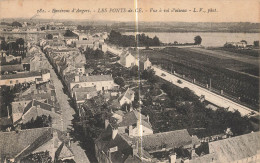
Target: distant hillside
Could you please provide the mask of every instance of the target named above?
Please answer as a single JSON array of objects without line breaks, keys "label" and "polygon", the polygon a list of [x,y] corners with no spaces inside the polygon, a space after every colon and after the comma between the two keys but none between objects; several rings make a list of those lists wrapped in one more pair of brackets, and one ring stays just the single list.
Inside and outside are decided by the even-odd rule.
[{"label": "distant hillside", "polygon": [[[140,22],[138,25],[138,30],[141,32],[230,32],[237,33],[241,32],[250,33],[259,33],[260,31],[260,23],[255,23],[243,22],[233,23],[225,22],[221,23],[201,22],[152,22],[154,23],[146,22]],[[124,22],[120,23],[114,23],[111,27],[111,28],[122,32],[127,31],[131,32],[135,30],[135,24],[133,23]]]}]

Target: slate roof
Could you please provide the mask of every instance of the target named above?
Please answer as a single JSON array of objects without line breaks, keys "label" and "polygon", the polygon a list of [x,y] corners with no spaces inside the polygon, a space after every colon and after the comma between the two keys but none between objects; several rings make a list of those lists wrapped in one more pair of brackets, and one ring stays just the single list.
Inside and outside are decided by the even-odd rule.
[{"label": "slate roof", "polygon": [[42,145],[51,139],[52,139],[53,135],[52,135],[55,130],[58,134],[58,138],[63,142],[67,143],[68,141],[66,137],[61,131],[53,129],[49,127],[45,127],[47,128],[37,128],[33,129],[21,130],[17,132],[14,131],[10,132],[0,132],[0,138],[1,136],[0,143],[0,154],[1,158],[15,158],[18,160],[28,155]]},{"label": "slate roof", "polygon": [[209,143],[209,152],[212,153],[216,154],[217,162],[231,162],[235,161],[254,156],[255,155],[259,152],[260,148],[260,142],[259,135],[260,137],[260,132],[254,132],[256,133],[251,133],[226,139],[221,140],[212,142]]},{"label": "slate roof", "polygon": [[113,79],[111,75],[94,75],[92,76],[80,76],[79,81],[82,82],[92,82],[107,81],[113,81]]},{"label": "slate roof", "polygon": [[159,133],[143,136],[142,137],[142,146],[144,149],[145,150],[149,152],[151,151],[155,151],[160,150],[163,148],[169,149],[173,148],[177,148],[183,146],[192,144],[192,140],[191,137],[186,129],[182,130],[178,130],[167,132]]},{"label": "slate roof", "polygon": [[1,72],[8,71],[20,71],[24,70],[23,65],[21,64],[18,64],[14,65],[6,65],[0,66],[0,70]]},{"label": "slate roof", "polygon": [[119,134],[113,139],[111,138],[112,136],[112,129],[110,126],[102,133],[101,134],[98,139],[96,139],[95,143],[99,149],[105,152],[106,153],[109,149],[117,146],[118,150],[118,151],[111,153],[111,158],[112,162],[116,162],[120,163],[125,161],[128,157],[128,156],[132,154],[132,148],[123,137]]},{"label": "slate roof", "polygon": [[87,99],[87,95],[89,94],[91,98],[92,97],[97,95],[97,92],[93,91],[91,92],[75,92],[75,96],[77,101],[81,101]]},{"label": "slate roof", "polygon": [[46,103],[40,102],[36,100],[32,100],[25,108],[23,114],[25,114],[31,107],[35,107],[40,106],[40,108],[48,111],[52,111],[52,108],[54,108],[56,113],[61,113],[59,112],[60,110],[59,108]]}]

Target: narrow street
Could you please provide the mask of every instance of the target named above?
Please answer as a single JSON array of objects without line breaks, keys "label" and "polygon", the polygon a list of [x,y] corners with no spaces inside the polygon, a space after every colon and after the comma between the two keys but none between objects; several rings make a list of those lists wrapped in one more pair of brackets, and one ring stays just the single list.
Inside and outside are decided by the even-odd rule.
[{"label": "narrow street", "polygon": [[[59,103],[62,113],[62,131],[69,131],[74,130],[72,126],[72,121],[74,118],[73,116],[75,113],[74,109],[72,107],[69,102],[70,100],[70,98],[63,92],[64,88],[56,73],[55,72],[50,63],[48,63],[51,68],[50,67],[51,78],[53,82],[54,86],[56,90],[57,99]],[[80,146],[78,141],[73,141],[72,139],[71,144],[71,148],[73,152],[75,158],[73,159],[77,162],[75,163],[89,163],[88,157],[87,156],[85,152]]]}]

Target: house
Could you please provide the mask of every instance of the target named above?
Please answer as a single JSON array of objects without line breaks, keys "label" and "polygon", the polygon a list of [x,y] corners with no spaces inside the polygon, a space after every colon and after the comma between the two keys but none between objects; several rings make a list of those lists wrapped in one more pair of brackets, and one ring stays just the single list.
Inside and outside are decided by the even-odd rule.
[{"label": "house", "polygon": [[[15,84],[32,83],[42,83],[46,82],[50,80],[50,71],[45,69],[39,72],[39,71],[26,72],[14,74],[2,75],[0,77],[0,87],[1,85],[14,86]],[[41,79],[42,80],[37,80],[37,79]]]},{"label": "house", "polygon": [[[163,160],[159,157],[163,156],[173,150],[180,148],[190,148],[192,145],[192,139],[187,130],[179,130],[154,134],[152,133],[139,137],[143,130],[139,131],[139,136],[132,136],[128,133],[131,133],[131,129],[123,131],[122,129],[114,127],[112,124],[105,122],[105,130],[95,141],[95,147],[96,155],[98,162],[144,162],[168,162],[175,163],[176,159],[176,155],[167,155],[167,160]],[[135,117],[132,115],[127,118],[127,120],[122,120],[123,123],[129,122],[133,121],[131,117]],[[126,124],[131,124],[130,122]]]},{"label": "house", "polygon": [[52,119],[52,126],[55,127],[60,127],[61,123],[60,118],[61,120],[61,117],[60,108],[57,107],[49,104],[47,103],[41,102],[37,100],[33,100],[26,104],[25,107],[21,105],[18,105],[18,107],[12,107],[12,115],[13,123],[14,125],[21,124],[25,124],[33,119],[35,120],[36,118],[41,116],[43,115],[50,116]]},{"label": "house", "polygon": [[152,126],[151,125],[149,121],[149,117],[147,117],[143,115],[139,112],[134,110],[127,113],[122,117],[117,119],[117,123],[112,126],[115,128],[117,128],[119,134],[120,133],[125,133],[125,131],[129,131],[127,133],[129,137],[132,137],[144,135],[148,135],[153,134]]},{"label": "house", "polygon": [[30,59],[30,71],[37,71],[49,68],[49,64],[48,60],[44,57],[35,55],[35,56]]},{"label": "house", "polygon": [[66,45],[69,45],[76,42],[78,39],[78,35],[74,34],[76,35],[70,36],[64,36],[64,38]]},{"label": "house", "polygon": [[112,89],[117,86],[114,82],[114,81],[111,75],[94,75],[92,76],[75,76],[75,77],[74,81],[70,83],[70,91],[76,85],[78,85],[78,87],[94,87],[98,90],[96,91],[101,91],[108,90]]},{"label": "house", "polygon": [[44,128],[40,128],[23,130],[19,131],[5,132],[0,132],[0,162],[19,162],[22,160],[26,162],[26,157],[32,154],[36,154],[48,151],[50,156],[54,162],[69,160],[74,160],[74,155],[70,148],[70,141],[68,137],[62,132],[58,130],[48,127]]},{"label": "house", "polygon": [[224,45],[224,47],[230,47],[241,48],[245,48],[247,45],[247,43],[242,41],[240,42],[226,42]]},{"label": "house", "polygon": [[78,107],[85,102],[85,100],[89,99],[98,95],[98,92],[96,88],[95,87],[91,87],[77,88],[77,86],[75,86],[72,90],[72,96],[74,99]]},{"label": "house", "polygon": [[16,61],[20,63],[22,59],[22,57],[20,56],[14,56],[9,54],[8,56],[5,56],[5,62],[10,63],[8,62]]},{"label": "house", "polygon": [[128,88],[124,94],[120,97],[119,96],[119,100],[120,106],[124,105],[126,102],[126,104],[130,104],[134,101],[134,97],[135,93],[132,89]]},{"label": "house", "polygon": [[140,57],[139,63],[139,67],[140,71],[146,70],[152,66],[152,64],[149,59],[148,57]]},{"label": "house", "polygon": [[216,160],[213,161],[218,162],[259,162],[260,160],[260,139],[259,141],[260,132],[254,132],[256,133],[251,133],[226,139],[216,141],[212,142],[209,142],[209,154],[214,153]]},{"label": "house", "polygon": [[92,40],[77,40],[76,42],[75,40],[76,46],[77,48],[81,48],[80,47],[84,49],[85,50],[88,48],[93,48],[94,46],[94,41]]},{"label": "house", "polygon": [[136,65],[138,65],[138,60],[136,60],[136,59],[132,54],[127,51],[125,51],[120,55],[120,59],[119,62],[122,66],[127,67],[127,68],[132,67]]}]

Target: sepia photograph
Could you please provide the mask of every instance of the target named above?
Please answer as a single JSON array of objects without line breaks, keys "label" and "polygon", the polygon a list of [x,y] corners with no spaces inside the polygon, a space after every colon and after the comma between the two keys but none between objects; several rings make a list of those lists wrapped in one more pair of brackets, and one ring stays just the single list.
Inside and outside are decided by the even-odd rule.
[{"label": "sepia photograph", "polygon": [[260,75],[259,71],[260,57],[259,49],[260,31],[260,0],[89,0],[0,0],[0,154],[0,163],[260,163],[260,141],[259,86]]}]

